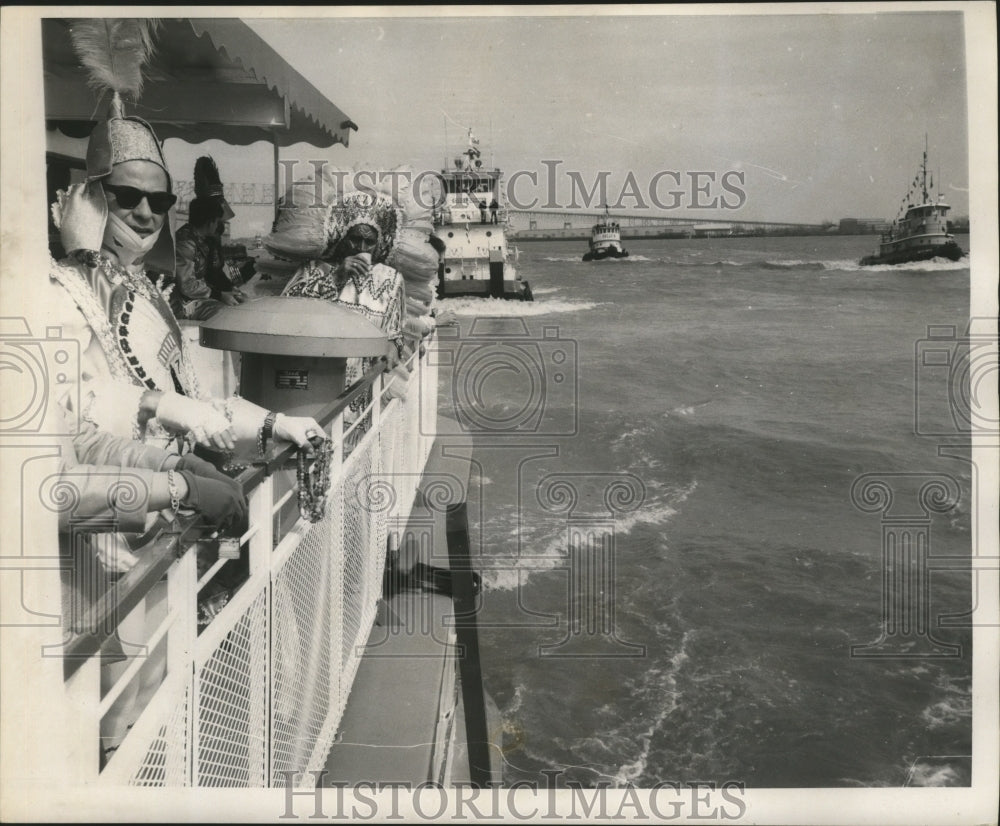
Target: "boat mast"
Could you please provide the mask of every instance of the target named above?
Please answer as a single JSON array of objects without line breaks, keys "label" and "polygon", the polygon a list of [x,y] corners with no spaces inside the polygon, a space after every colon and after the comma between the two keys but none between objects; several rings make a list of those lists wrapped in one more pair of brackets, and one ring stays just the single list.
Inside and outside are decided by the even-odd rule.
[{"label": "boat mast", "polygon": [[927,165],[928,143],[927,133],[925,133],[925,149],[923,154],[922,173],[922,193],[923,203],[925,204],[929,202],[928,198],[929,198],[927,186]]}]

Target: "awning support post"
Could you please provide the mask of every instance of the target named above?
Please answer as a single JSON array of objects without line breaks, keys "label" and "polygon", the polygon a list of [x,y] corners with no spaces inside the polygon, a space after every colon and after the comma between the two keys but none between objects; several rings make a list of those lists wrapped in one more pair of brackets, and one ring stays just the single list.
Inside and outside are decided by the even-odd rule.
[{"label": "awning support post", "polygon": [[[278,219],[279,209],[279,150],[278,137],[276,131],[272,131],[273,158],[274,178],[274,216],[273,220],[276,225]],[[272,225],[272,232],[275,226]]]}]

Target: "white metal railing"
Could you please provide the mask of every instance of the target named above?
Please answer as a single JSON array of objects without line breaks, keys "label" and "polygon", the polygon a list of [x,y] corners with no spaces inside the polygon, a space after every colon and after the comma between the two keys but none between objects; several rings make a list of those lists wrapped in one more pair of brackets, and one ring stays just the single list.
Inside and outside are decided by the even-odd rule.
[{"label": "white metal railing", "polygon": [[[65,682],[67,701],[83,711],[75,736],[84,740],[81,781],[151,786],[197,786],[262,787],[284,785],[284,771],[300,772],[303,785],[311,782],[309,771],[322,768],[340,722],[381,595],[386,549],[390,533],[405,525],[434,438],[437,406],[437,370],[430,338],[413,357],[405,399],[388,399],[389,374],[375,375],[371,403],[352,425],[339,412],[327,428],[332,440],[331,481],[324,518],[313,524],[298,517],[293,471],[277,469],[249,492],[250,528],[241,541],[249,545],[249,577],[201,634],[197,633],[197,593],[211,581],[222,561],[198,579],[196,546],[191,545],[168,567],[163,607],[157,612],[151,590],[137,610],[146,612],[147,625],[159,620],[146,638],[147,656],[137,657],[101,699],[101,658],[91,656]],[[121,744],[101,771],[98,758],[102,719],[124,698],[151,681],[154,688]]]}]

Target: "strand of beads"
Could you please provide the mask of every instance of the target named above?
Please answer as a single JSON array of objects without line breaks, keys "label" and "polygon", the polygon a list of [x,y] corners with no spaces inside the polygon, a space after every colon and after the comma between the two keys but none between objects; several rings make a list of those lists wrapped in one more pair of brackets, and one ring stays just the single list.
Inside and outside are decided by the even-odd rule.
[{"label": "strand of beads", "polygon": [[320,521],[324,517],[330,478],[330,461],[332,453],[331,443],[320,435],[309,439],[315,451],[315,459],[311,461],[305,450],[299,449],[297,460],[297,488],[300,516],[312,523]]}]

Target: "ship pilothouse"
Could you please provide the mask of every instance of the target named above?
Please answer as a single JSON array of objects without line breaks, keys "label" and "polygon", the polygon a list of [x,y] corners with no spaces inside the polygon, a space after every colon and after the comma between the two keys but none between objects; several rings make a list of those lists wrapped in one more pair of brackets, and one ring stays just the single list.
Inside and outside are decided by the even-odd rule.
[{"label": "ship pilothouse", "polygon": [[516,272],[516,251],[507,243],[508,212],[502,186],[503,180],[500,168],[484,168],[478,143],[470,129],[468,146],[463,153],[454,158],[454,167],[440,172],[441,190],[440,204],[434,211],[435,233],[446,242],[446,250],[439,269],[438,297],[473,296],[525,300],[532,300],[530,287]]}]

